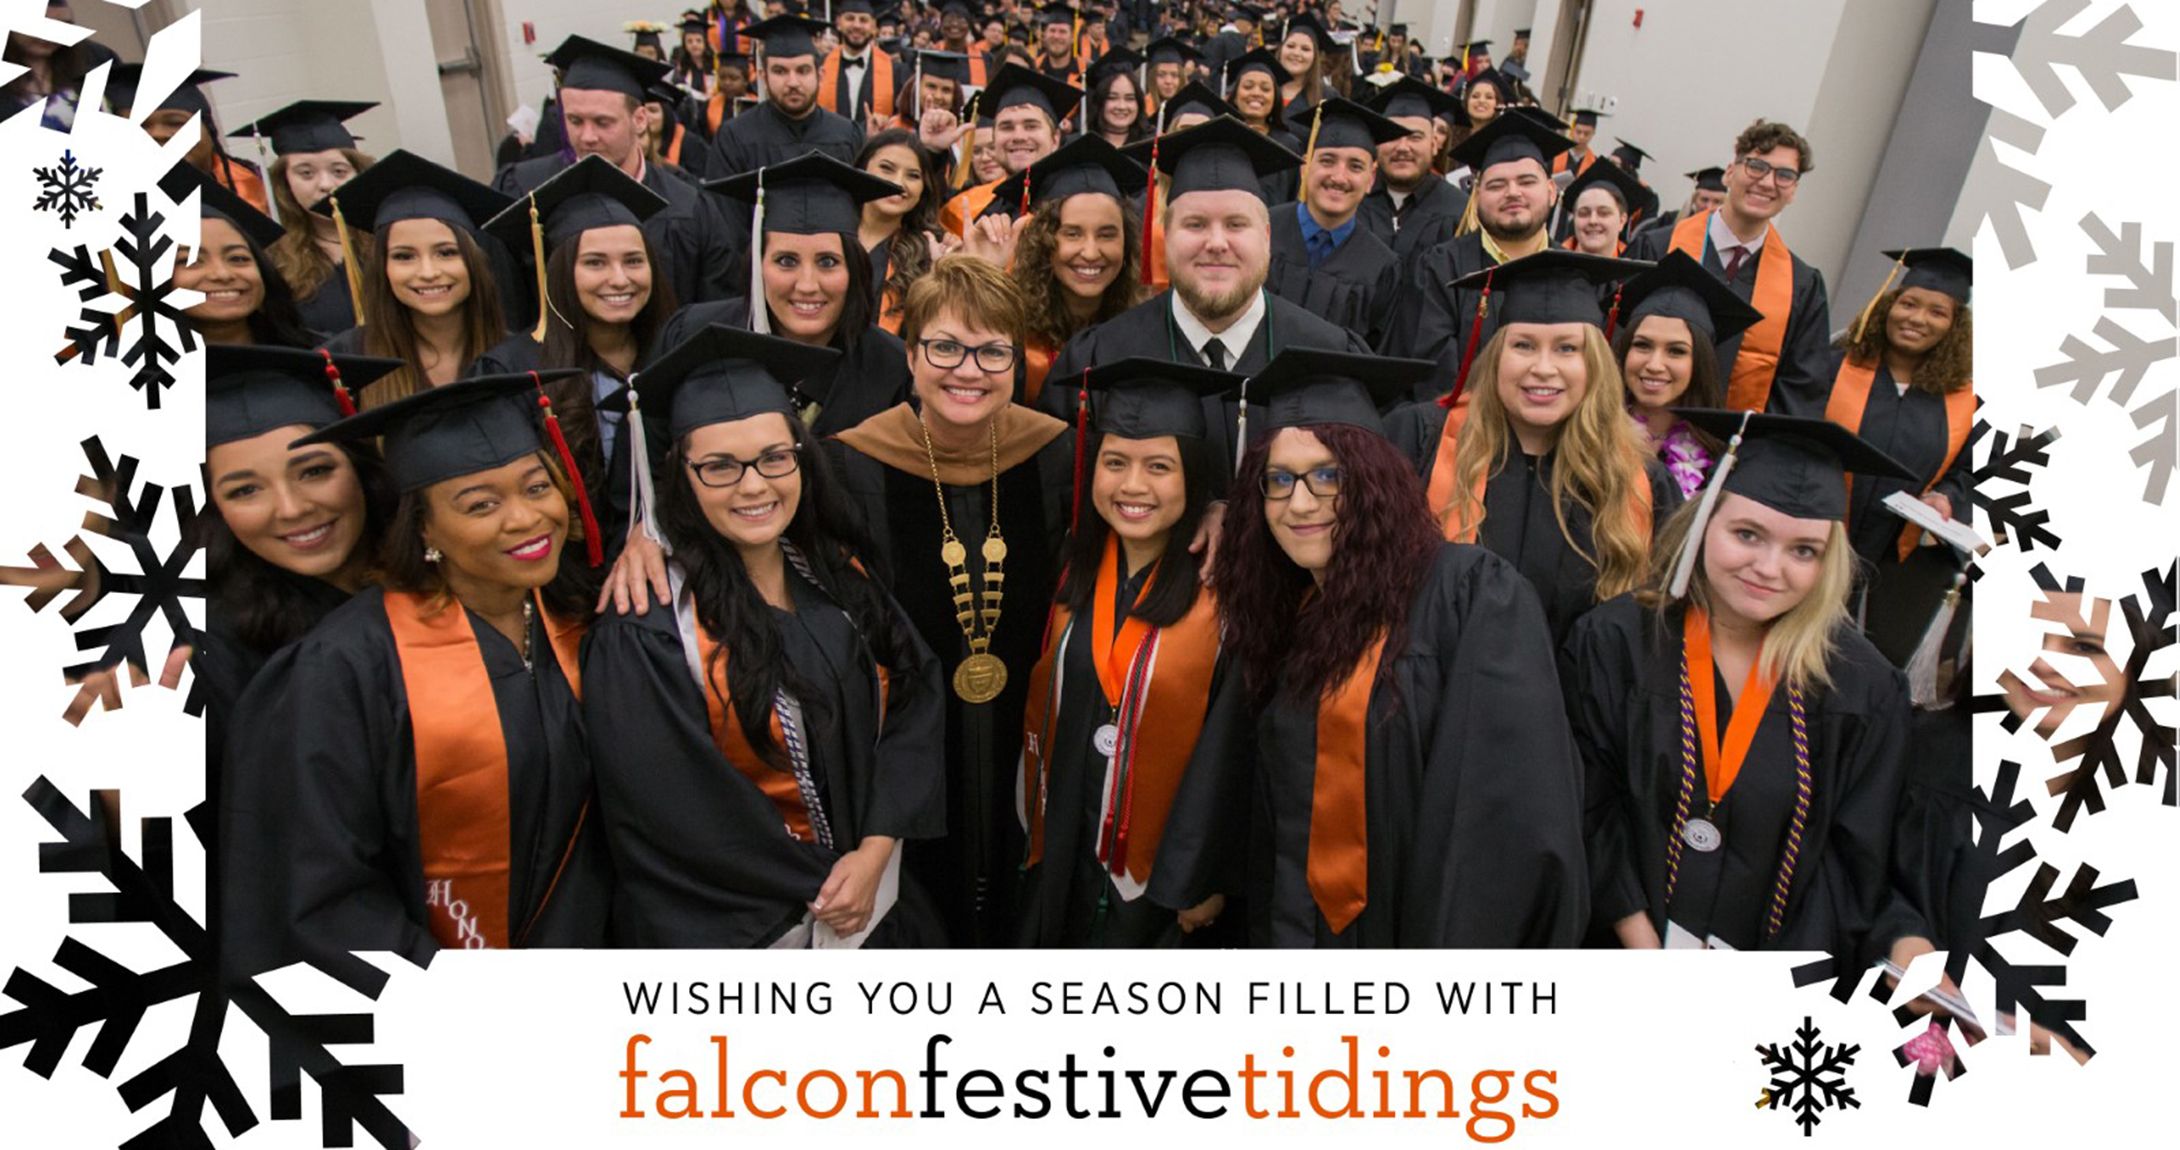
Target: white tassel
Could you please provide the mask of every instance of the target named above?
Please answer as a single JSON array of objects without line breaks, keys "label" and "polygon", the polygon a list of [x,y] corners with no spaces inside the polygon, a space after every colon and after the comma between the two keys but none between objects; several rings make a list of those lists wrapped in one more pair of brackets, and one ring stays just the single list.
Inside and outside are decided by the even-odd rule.
[{"label": "white tassel", "polygon": [[1953,582],[1917,645],[1905,669],[1909,682],[1912,702],[1915,707],[1927,710],[1947,709],[1948,702],[1942,699],[1938,676],[1944,642],[1956,613],[1966,575],[1956,573]]},{"label": "white tassel", "polygon": [[1241,385],[1237,424],[1234,471],[1238,477],[1248,444],[1248,402],[1247,393],[1249,380],[1245,377]]},{"label": "white tassel", "polygon": [[650,467],[647,434],[632,376],[628,396],[628,411],[624,419],[624,432],[628,437],[631,472],[631,490],[634,494],[634,516],[644,535],[658,545],[665,554],[671,555],[672,550],[657,525],[655,514],[656,499]]},{"label": "white tassel", "polygon": [[1710,519],[1722,492],[1723,484],[1733,468],[1748,420],[1748,414],[1744,412],[1744,419],[1729,443],[1701,497],[1696,514],[1683,544],[1667,589],[1669,596],[1676,601],[1685,597]]},{"label": "white tassel", "polygon": [[758,334],[772,335],[763,281],[763,261],[765,206],[764,168],[760,168],[752,223],[749,289],[750,330]]}]

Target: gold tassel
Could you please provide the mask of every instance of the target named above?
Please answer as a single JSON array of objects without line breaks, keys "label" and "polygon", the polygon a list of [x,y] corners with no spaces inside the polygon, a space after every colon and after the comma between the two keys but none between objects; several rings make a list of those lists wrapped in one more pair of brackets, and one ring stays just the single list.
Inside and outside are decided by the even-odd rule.
[{"label": "gold tassel", "polygon": [[1465,235],[1476,231],[1479,225],[1477,197],[1472,195],[1467,202],[1464,212],[1457,226],[1456,235]]},{"label": "gold tassel", "polygon": [[332,213],[344,262],[344,270],[351,297],[352,315],[358,328],[365,326],[365,319],[362,310],[363,287],[361,270],[352,240],[352,235],[336,195],[330,198]]},{"label": "gold tassel", "polygon": [[1313,156],[1316,149],[1322,122],[1323,105],[1321,100],[1316,106],[1311,128],[1305,150],[1305,159]]},{"label": "gold tassel", "polygon": [[1861,311],[1850,339],[1850,344],[1859,344],[1861,340],[1866,326],[1878,302],[1888,291],[1904,264],[1905,256],[1905,248],[1901,256],[1897,258],[1880,287]]},{"label": "gold tassel", "polygon": [[547,254],[540,216],[533,193],[529,196],[532,251],[536,269],[536,286],[539,302],[539,312],[536,324],[531,334],[532,340],[542,345],[547,333],[549,316],[551,312],[548,292],[547,273]]},{"label": "gold tassel", "polygon": [[968,127],[960,164],[955,174],[954,189],[957,193],[966,187],[974,169],[974,155],[976,136],[976,107],[982,92],[971,95],[965,112]]}]

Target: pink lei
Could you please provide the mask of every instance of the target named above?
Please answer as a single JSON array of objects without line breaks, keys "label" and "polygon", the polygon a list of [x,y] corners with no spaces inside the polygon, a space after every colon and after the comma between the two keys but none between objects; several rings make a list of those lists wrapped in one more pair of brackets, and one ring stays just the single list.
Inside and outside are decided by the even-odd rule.
[{"label": "pink lei", "polygon": [[1684,498],[1693,498],[1705,482],[1713,461],[1690,425],[1684,421],[1676,421],[1661,440],[1653,438],[1642,418],[1631,409],[1630,416],[1645,441],[1653,443]]}]

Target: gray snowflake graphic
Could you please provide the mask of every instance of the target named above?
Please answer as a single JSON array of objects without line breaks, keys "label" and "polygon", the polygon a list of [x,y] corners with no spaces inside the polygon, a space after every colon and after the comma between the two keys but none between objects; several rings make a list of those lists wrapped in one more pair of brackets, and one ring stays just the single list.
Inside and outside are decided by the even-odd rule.
[{"label": "gray snowflake graphic", "polygon": [[71,228],[80,213],[100,209],[95,187],[102,174],[102,169],[79,167],[71,150],[65,150],[57,167],[36,167],[32,172],[44,190],[33,204],[33,210],[54,212],[58,214],[65,228]]},{"label": "gray snowflake graphic", "polygon": [[2070,110],[2077,101],[2059,74],[2062,67],[2078,73],[2107,112],[2119,108],[2134,96],[2127,77],[2170,81],[2176,78],[2176,55],[2129,42],[2144,27],[2131,6],[2121,6],[2091,27],[2071,36],[2060,31],[2088,8],[2090,0],[2047,0],[2019,23],[2021,35],[2009,58],[2048,116],[2056,118]]},{"label": "gray snowflake graphic", "polygon": [[1845,1084],[1845,1070],[1853,1065],[1859,1045],[1834,1046],[1820,1041],[1821,1032],[1806,1015],[1791,1044],[1761,1044],[1754,1048],[1771,1074],[1770,1080],[1757,1106],[1792,1111],[1806,1138],[1822,1120],[1822,1111],[1860,1107],[1853,1088]]},{"label": "gray snowflake graphic", "polygon": [[2003,144],[2034,157],[2042,145],[2044,128],[1993,107],[1974,164],[1993,173],[1988,178],[1969,182],[1961,191],[1962,206],[1974,215],[1989,219],[2009,268],[2016,270],[2033,262],[2036,256],[2024,212],[2042,211],[2052,189],[2051,184],[2037,175],[2006,162],[1996,145]]}]

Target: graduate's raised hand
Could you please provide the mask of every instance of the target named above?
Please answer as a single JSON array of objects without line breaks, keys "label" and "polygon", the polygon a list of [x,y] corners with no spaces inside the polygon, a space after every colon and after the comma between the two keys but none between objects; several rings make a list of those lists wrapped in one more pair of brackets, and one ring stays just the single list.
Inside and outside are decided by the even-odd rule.
[{"label": "graduate's raised hand", "polygon": [[856,849],[842,856],[835,864],[810,908],[819,921],[840,935],[852,935],[866,928],[874,906],[876,891],[895,844],[893,839],[885,836],[867,836]]},{"label": "graduate's raised hand", "polygon": [[663,605],[669,602],[671,593],[665,566],[664,549],[646,534],[639,524],[632,527],[624,547],[607,576],[595,610],[602,615],[610,605],[616,613],[626,615],[632,611],[639,616],[646,615],[655,595],[657,602]]},{"label": "graduate's raised hand", "polygon": [[1011,220],[1002,215],[984,216],[972,222],[965,231],[962,248],[966,253],[986,260],[1003,269],[1010,268],[1019,239],[1032,217],[1027,215]]},{"label": "graduate's raised hand", "polygon": [[890,126],[891,118],[871,109],[866,112],[866,120],[865,129],[866,137],[874,136],[887,130]]},{"label": "graduate's raised hand", "polygon": [[1219,542],[1223,529],[1223,520],[1226,504],[1225,500],[1216,500],[1207,505],[1194,536],[1189,545],[1189,553],[1203,555],[1199,567],[1199,576],[1201,584],[1210,585]]},{"label": "graduate's raised hand", "polygon": [[919,138],[926,147],[934,151],[951,150],[966,132],[966,128],[953,112],[943,109],[926,109],[919,124]]}]

